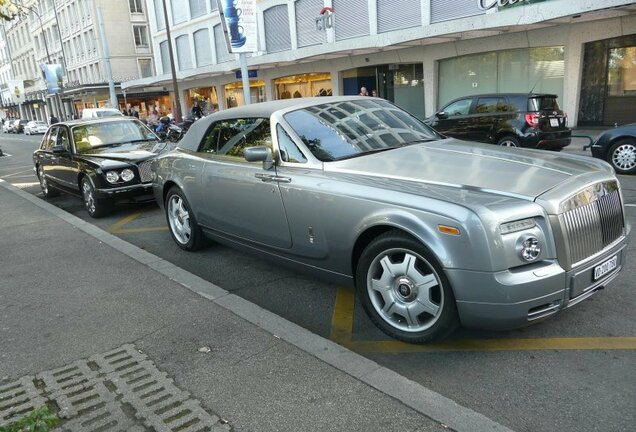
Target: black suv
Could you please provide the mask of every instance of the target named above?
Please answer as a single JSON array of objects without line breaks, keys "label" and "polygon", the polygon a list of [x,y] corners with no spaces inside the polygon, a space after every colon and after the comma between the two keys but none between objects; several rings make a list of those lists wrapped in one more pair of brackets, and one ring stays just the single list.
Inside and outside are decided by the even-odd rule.
[{"label": "black suv", "polygon": [[489,94],[469,96],[457,99],[449,103],[433,116],[427,119],[426,123],[442,134],[464,140],[484,142],[513,147],[523,147],[559,150],[571,143],[571,129],[567,127],[567,116],[559,107],[556,94],[525,94]]}]

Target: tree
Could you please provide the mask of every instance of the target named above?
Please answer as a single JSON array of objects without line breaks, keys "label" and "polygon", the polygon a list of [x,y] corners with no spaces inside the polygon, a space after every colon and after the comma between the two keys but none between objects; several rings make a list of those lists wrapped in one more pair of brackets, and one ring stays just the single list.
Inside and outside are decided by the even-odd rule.
[{"label": "tree", "polygon": [[11,0],[0,0],[0,16],[3,20],[10,21],[14,19],[18,15],[20,11],[19,7]]}]

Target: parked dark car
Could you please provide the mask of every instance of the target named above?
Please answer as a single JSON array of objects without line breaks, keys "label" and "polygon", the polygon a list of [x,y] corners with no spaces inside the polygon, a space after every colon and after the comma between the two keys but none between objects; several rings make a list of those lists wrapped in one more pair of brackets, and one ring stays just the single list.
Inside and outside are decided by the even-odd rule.
[{"label": "parked dark car", "polygon": [[593,156],[604,160],[610,163],[618,174],[632,174],[636,173],[636,123],[607,130],[598,136],[592,145],[591,150]]},{"label": "parked dark car", "polygon": [[39,148],[33,153],[33,160],[44,197],[50,197],[60,191],[81,196],[90,217],[100,217],[107,213],[115,202],[130,201],[139,202],[153,199],[152,195],[150,163],[155,156],[165,150],[172,149],[171,145],[160,142],[157,136],[138,120],[133,118],[114,117],[91,120],[80,120],[64,122],[52,125],[44,137]]},{"label": "parked dark car", "polygon": [[571,143],[571,129],[567,127],[567,116],[559,107],[556,94],[488,94],[469,96],[453,100],[425,122],[444,135],[464,140],[496,144],[503,146],[560,150]]}]

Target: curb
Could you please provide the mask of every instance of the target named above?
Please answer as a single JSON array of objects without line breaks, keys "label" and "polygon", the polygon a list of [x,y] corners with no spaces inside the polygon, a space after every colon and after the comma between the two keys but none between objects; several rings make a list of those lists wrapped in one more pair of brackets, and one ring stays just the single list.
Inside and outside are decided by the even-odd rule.
[{"label": "curb", "polygon": [[287,320],[221,288],[157,256],[139,248],[63,210],[0,179],[0,186],[16,194],[80,230],[144,265],[149,267],[188,289],[260,328],[385,394],[397,400],[421,414],[457,432],[512,432],[512,430],[469,408],[463,406],[425,387],[346,348],[313,333]]}]

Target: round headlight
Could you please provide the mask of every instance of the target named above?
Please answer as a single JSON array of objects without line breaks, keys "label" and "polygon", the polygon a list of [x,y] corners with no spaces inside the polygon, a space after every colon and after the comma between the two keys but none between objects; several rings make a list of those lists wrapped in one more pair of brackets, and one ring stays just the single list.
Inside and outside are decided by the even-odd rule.
[{"label": "round headlight", "polygon": [[114,184],[118,182],[119,178],[119,173],[115,171],[109,171],[107,172],[106,173],[106,178],[109,183]]},{"label": "round headlight", "polygon": [[130,169],[124,169],[121,173],[121,177],[125,182],[129,182],[130,181],[134,178],[134,174],[132,170]]},{"label": "round headlight", "polygon": [[520,256],[524,261],[529,262],[535,261],[539,256],[541,252],[541,247],[539,241],[536,237],[527,237],[521,241],[520,246],[519,252]]}]

